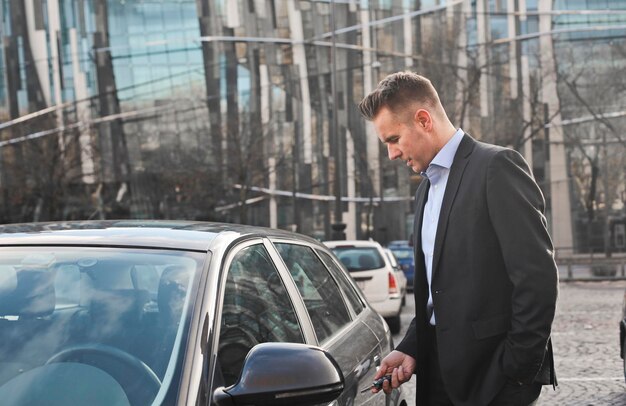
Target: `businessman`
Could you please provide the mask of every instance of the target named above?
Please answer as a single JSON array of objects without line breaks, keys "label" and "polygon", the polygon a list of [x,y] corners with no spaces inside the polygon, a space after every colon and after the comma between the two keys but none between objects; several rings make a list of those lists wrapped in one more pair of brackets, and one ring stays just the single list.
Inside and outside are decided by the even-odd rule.
[{"label": "businessman", "polygon": [[476,141],[461,129],[455,128],[447,117],[436,90],[427,78],[411,72],[400,72],[387,76],[359,105],[362,115],[373,123],[380,140],[386,145],[390,159],[400,159],[423,177],[416,193],[416,211],[414,228],[415,272],[414,290],[416,314],[405,336],[396,349],[383,360],[375,378],[391,374],[391,382],[384,382],[383,390],[387,392],[417,375],[417,405],[535,405],[543,385],[556,384],[550,334],[557,300],[558,276],[544,214],[545,201],[528,165],[520,154],[513,150]]}]

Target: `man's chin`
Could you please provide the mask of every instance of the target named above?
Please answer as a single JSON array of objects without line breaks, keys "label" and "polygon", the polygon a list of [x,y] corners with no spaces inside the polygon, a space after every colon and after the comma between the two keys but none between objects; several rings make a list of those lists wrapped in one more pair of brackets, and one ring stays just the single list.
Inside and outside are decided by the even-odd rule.
[{"label": "man's chin", "polygon": [[407,161],[406,164],[409,168],[416,173],[420,173],[423,171],[418,165],[415,161]]}]

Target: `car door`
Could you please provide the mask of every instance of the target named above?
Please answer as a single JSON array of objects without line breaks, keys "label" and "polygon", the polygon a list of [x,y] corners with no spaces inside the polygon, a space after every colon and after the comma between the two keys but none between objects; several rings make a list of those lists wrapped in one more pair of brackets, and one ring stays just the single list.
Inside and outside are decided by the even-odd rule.
[{"label": "car door", "polygon": [[[390,337],[386,329],[386,325],[380,316],[365,305],[365,300],[355,283],[351,280],[351,276],[345,272],[331,255],[323,250],[316,250],[317,255],[320,257],[339,285],[342,292],[352,312],[360,323],[368,328],[375,338],[378,345],[376,352],[372,357],[368,357],[367,361],[361,368],[364,372],[367,367],[370,367],[365,375],[366,379],[362,379],[361,386],[370,384],[375,375],[370,376],[369,373],[375,373],[380,364],[380,360],[388,353],[392,350],[391,344],[387,338]],[[388,402],[384,402],[385,396],[377,395],[373,395],[376,399],[370,399],[372,396],[370,392],[360,393],[357,399],[357,404],[377,404],[396,405],[399,393],[395,390],[390,396],[386,396]]]},{"label": "car door", "polygon": [[361,394],[361,390],[370,386],[381,360],[381,350],[378,339],[363,321],[366,317],[374,314],[370,309],[361,307],[359,315],[347,305],[345,296],[338,282],[329,271],[311,246],[290,241],[273,241],[292,277],[302,297],[317,338],[319,345],[331,353],[340,366],[345,378],[344,394],[336,401],[340,405],[385,405],[385,394],[372,395],[369,391]]}]

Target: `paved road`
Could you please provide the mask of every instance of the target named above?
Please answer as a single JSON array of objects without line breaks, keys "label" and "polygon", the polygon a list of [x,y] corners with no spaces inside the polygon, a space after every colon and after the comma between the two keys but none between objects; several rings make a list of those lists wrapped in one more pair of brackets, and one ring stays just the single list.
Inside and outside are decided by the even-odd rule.
[{"label": "paved road", "polygon": [[[594,282],[561,283],[559,303],[553,330],[555,361],[559,385],[556,391],[549,387],[545,387],[538,403],[539,406],[580,406],[601,405],[622,406],[626,405],[626,388],[619,350],[619,333],[618,326],[626,281]],[[402,316],[403,332],[393,337],[396,344],[401,339],[414,311],[413,300],[408,300]],[[415,392],[415,377],[404,386],[409,399],[413,399]]]}]

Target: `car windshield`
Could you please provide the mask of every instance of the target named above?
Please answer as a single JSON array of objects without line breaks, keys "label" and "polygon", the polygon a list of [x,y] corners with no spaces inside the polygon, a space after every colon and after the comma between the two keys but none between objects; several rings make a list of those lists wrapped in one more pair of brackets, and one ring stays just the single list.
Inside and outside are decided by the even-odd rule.
[{"label": "car windshield", "polygon": [[105,405],[148,405],[162,401],[171,382],[176,382],[189,318],[193,286],[206,255],[172,250],[69,247],[12,247],[0,249],[0,398],[8,404],[31,404],[44,395],[48,405],[76,404]]},{"label": "car windshield", "polygon": [[384,261],[378,250],[374,247],[354,247],[336,247],[331,249],[339,259],[350,272],[364,271],[381,268],[385,266]]},{"label": "car windshield", "polygon": [[413,251],[411,248],[403,249],[391,248],[391,250],[394,254],[398,260],[407,259],[413,259],[414,253],[413,255]]}]

